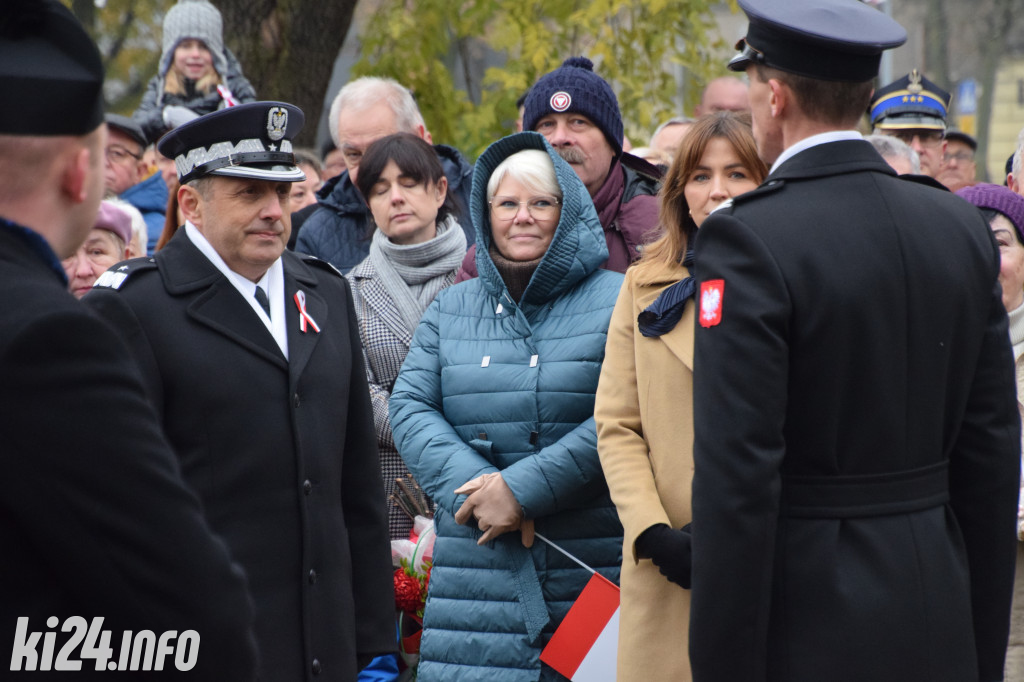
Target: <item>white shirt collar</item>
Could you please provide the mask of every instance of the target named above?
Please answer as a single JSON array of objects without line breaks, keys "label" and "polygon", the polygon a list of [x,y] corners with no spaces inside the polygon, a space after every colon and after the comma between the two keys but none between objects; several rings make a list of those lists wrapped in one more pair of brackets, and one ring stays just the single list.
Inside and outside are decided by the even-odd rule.
[{"label": "white shirt collar", "polygon": [[[285,320],[284,284],[282,259],[278,257],[257,283],[230,269],[223,259],[200,231],[190,221],[186,221],[184,228],[187,236],[197,248],[228,280],[239,292],[271,333],[286,359],[288,358],[287,335]],[[256,286],[262,286],[268,295],[271,308],[270,318],[255,298]]]},{"label": "white shirt collar", "polygon": [[821,133],[800,140],[783,151],[771,167],[769,174],[774,173],[780,165],[800,152],[804,151],[814,146],[832,142],[851,140],[862,140],[863,136],[858,132],[854,130],[840,130]]}]

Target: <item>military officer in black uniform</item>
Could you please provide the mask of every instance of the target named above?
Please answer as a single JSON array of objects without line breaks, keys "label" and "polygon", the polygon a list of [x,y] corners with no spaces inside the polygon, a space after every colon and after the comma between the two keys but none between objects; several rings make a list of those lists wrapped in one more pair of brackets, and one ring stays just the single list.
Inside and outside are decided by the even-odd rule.
[{"label": "military officer in black uniform", "polygon": [[218,111],[181,126],[160,141],[160,152],[175,161],[181,185],[177,199],[188,222],[154,258],[128,261],[102,275],[87,302],[119,329],[128,341],[188,481],[196,488],[212,523],[246,571],[256,608],[256,632],[261,654],[261,680],[355,680],[359,665],[395,648],[392,583],[387,524],[372,415],[356,319],[347,282],[329,264],[285,251],[290,229],[290,184],[305,177],[294,164],[291,141],[303,124],[302,110],[282,102],[254,102]]},{"label": "military officer in black uniform", "polygon": [[[72,257],[93,226],[102,194],[106,134],[102,103],[103,70],[99,52],[79,23],[60,2],[46,0],[6,5],[0,23],[0,86],[7,105],[0,127],[0,339],[0,635],[0,677],[89,680],[119,677],[107,669],[129,670],[131,661],[123,645],[125,634],[148,630],[151,637],[170,636],[171,656],[161,656],[161,678],[199,680],[252,680],[257,666],[251,607],[242,572],[207,525],[198,499],[183,481],[177,461],[163,434],[126,347],[113,330],[69,294],[60,258]],[[173,662],[178,643],[188,629],[195,632],[195,660],[183,655],[181,669]],[[142,667],[141,642],[130,634],[128,642],[137,642],[136,670]],[[149,662],[153,665],[155,642],[149,643]]]},{"label": "military officer in black uniform", "polygon": [[1008,331],[997,279],[999,255],[984,221],[974,209],[947,193],[900,179],[854,129],[870,98],[881,52],[906,40],[902,27],[858,0],[740,0],[750,26],[731,67],[749,75],[754,137],[771,171],[764,184],[708,217],[697,236],[695,254],[700,306],[695,340],[691,659],[696,682],[992,681],[1002,679],[1014,561],[1020,441]]}]

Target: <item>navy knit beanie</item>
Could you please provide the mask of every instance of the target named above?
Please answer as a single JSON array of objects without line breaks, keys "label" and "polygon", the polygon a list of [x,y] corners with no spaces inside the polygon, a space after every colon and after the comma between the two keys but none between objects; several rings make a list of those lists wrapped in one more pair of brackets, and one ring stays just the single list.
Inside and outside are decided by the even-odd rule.
[{"label": "navy knit beanie", "polygon": [[604,133],[617,158],[622,153],[623,124],[615,93],[606,81],[593,72],[593,63],[583,56],[569,58],[558,68],[541,77],[530,90],[526,98],[523,121],[524,130],[535,130],[538,120],[551,113],[575,112],[585,115]]},{"label": "navy knit beanie", "polygon": [[955,194],[980,208],[985,208],[993,210],[1005,216],[1015,228],[1022,244],[1024,244],[1024,197],[1017,194],[1005,186],[985,183],[979,183],[959,190]]}]

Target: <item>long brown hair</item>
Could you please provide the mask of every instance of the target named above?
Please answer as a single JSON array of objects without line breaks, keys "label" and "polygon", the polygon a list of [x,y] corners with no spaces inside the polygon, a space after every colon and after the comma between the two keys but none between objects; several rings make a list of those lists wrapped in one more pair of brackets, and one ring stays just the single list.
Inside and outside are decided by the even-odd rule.
[{"label": "long brown hair", "polygon": [[752,179],[760,185],[769,170],[758,155],[751,129],[751,120],[749,114],[727,111],[710,113],[698,119],[686,134],[676,155],[665,177],[659,196],[659,222],[661,227],[660,236],[644,248],[642,257],[637,266],[645,271],[655,265],[668,265],[681,263],[689,242],[697,228],[689,212],[684,193],[685,186],[700,162],[710,141],[715,138],[724,138],[730,143],[743,165],[752,175]]}]

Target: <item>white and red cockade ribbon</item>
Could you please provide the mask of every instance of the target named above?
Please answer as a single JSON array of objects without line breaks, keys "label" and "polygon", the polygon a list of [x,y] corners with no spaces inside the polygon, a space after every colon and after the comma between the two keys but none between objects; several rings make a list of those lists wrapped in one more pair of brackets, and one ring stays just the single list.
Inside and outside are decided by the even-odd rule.
[{"label": "white and red cockade ribbon", "polygon": [[217,89],[218,93],[225,102],[225,107],[230,107],[237,106],[239,103],[231,91],[231,90],[222,84],[218,84]]},{"label": "white and red cockade ribbon", "polygon": [[294,299],[300,315],[300,329],[303,333],[307,333],[307,322],[315,332],[319,333],[320,329],[314,319],[310,316],[306,310],[306,300],[304,291],[300,290],[294,294]]}]

